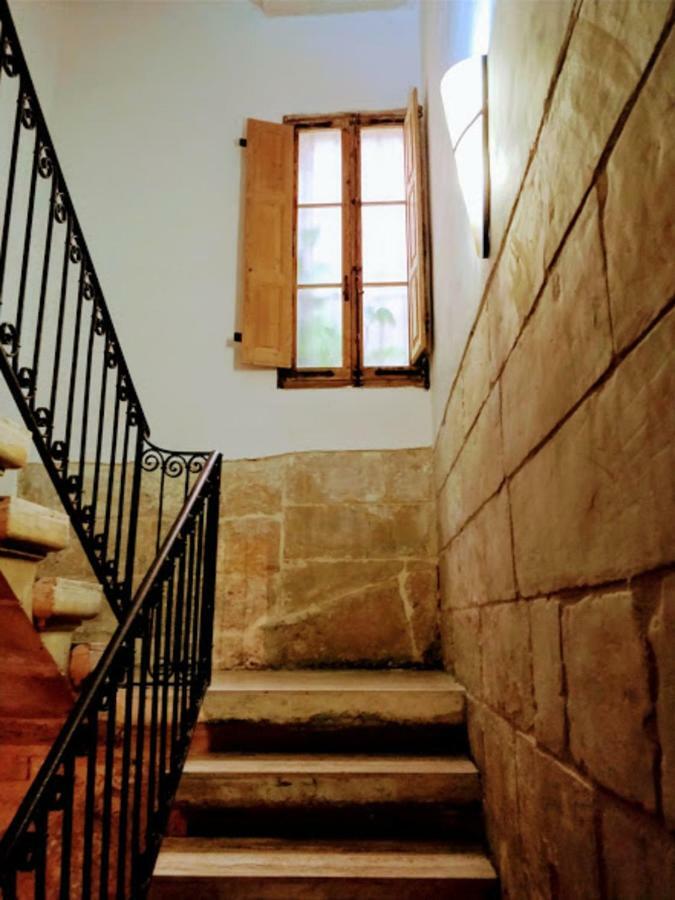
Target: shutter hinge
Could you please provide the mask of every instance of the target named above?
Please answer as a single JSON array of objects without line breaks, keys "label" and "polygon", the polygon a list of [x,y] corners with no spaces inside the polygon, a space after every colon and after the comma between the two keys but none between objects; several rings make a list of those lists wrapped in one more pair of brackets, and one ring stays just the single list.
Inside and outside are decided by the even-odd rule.
[{"label": "shutter hinge", "polygon": [[246,148],[247,146],[247,139],[245,138],[240,138],[239,141],[239,146],[243,148]]},{"label": "shutter hinge", "polygon": [[233,335],[233,341],[237,343],[241,343],[243,339],[242,332],[236,331],[235,331]]}]

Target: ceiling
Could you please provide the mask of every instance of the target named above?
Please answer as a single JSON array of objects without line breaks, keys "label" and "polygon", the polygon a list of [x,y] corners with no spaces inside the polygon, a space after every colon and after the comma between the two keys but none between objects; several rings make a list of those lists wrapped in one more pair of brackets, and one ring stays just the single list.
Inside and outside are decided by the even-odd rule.
[{"label": "ceiling", "polygon": [[407,5],[411,0],[250,0],[257,6],[261,8],[266,15],[277,16],[315,15],[391,9]]}]

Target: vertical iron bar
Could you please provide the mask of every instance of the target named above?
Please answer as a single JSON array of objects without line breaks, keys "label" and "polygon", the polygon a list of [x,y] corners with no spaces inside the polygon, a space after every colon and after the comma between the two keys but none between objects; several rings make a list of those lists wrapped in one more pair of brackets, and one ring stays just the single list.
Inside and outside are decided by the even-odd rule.
[{"label": "vertical iron bar", "polygon": [[120,806],[118,828],[117,857],[117,881],[116,896],[117,900],[126,900],[126,860],[128,817],[128,804],[130,789],[131,754],[133,711],[135,643],[131,637],[125,649],[128,656],[127,662],[125,703],[123,729],[122,769],[120,787]]},{"label": "vertical iron bar", "polygon": [[151,692],[150,746],[148,756],[149,773],[148,778],[145,846],[147,850],[154,845],[156,818],[156,809],[160,805],[156,802],[157,772],[157,744],[158,706],[160,682],[161,660],[162,621],[163,613],[163,586],[160,581],[158,593],[158,600],[154,616],[154,635],[153,660],[151,670],[152,683]]},{"label": "vertical iron bar", "polygon": [[[80,508],[82,507],[85,496],[85,472],[86,450],[89,422],[89,401],[91,386],[91,376],[93,360],[93,349],[95,337],[96,317],[96,301],[92,300],[91,316],[86,358],[83,400],[82,432],[80,438],[79,487]],[[94,520],[89,523],[85,523],[85,529],[88,525],[88,533],[93,534]]]},{"label": "vertical iron bar", "polygon": [[[142,858],[141,843],[141,811],[143,795],[143,768],[145,736],[145,711],[147,676],[147,670],[149,666],[151,625],[153,616],[151,608],[141,619],[143,626],[141,641],[141,659],[139,677],[139,690],[136,729],[135,772],[132,819],[131,862],[132,893],[136,896],[136,891],[142,882],[141,863]],[[156,588],[152,588],[152,592],[156,593]]]},{"label": "vertical iron bar", "polygon": [[73,809],[75,770],[74,756],[70,755],[63,765],[63,795],[62,804],[63,808],[61,850],[60,900],[70,900],[70,888],[72,841]]},{"label": "vertical iron bar", "polygon": [[51,391],[49,408],[50,414],[50,422],[48,430],[50,444],[53,437],[53,431],[55,423],[56,404],[60,363],[66,299],[67,295],[68,273],[70,257],[70,245],[72,233],[72,214],[67,213],[67,221],[64,258],[63,263],[57,329]]},{"label": "vertical iron bar", "polygon": [[85,787],[84,834],[83,846],[82,877],[81,897],[86,900],[91,896],[92,876],[92,864],[95,824],[94,813],[98,741],[98,711],[94,709],[86,726],[88,743],[87,752],[87,767]]},{"label": "vertical iron bar", "polygon": [[170,760],[167,767],[166,751],[167,747],[167,735],[169,720],[169,692],[172,663],[171,645],[172,639],[174,588],[175,563],[171,562],[171,573],[167,580],[166,603],[166,621],[164,635],[163,679],[162,692],[162,706],[160,736],[160,757],[161,761],[160,792],[164,794],[168,793],[166,786],[170,769]]},{"label": "vertical iron bar", "polygon": [[37,391],[37,382],[44,316],[50,264],[54,218],[57,189],[56,174],[52,171],[52,183],[50,195],[50,201],[41,281],[40,292],[32,366],[32,390],[30,400],[31,410],[34,409]]},{"label": "vertical iron bar", "polygon": [[106,345],[107,335],[104,334],[103,339],[102,370],[101,377],[102,381],[100,398],[99,417],[97,432],[96,447],[96,453],[94,467],[91,504],[92,512],[92,525],[93,533],[96,534],[96,524],[101,461],[102,453],[103,437],[105,425],[105,408],[107,388],[108,365],[107,362],[107,347]]},{"label": "vertical iron bar", "polygon": [[74,335],[73,340],[73,350],[69,386],[65,431],[64,478],[67,474],[72,430],[72,422],[74,406],[78,364],[80,339],[84,284],[84,261],[82,261],[80,271]]},{"label": "vertical iron bar", "polygon": [[26,222],[18,299],[17,304],[15,331],[13,367],[15,371],[18,369],[19,353],[23,320],[23,313],[32,233],[35,199],[38,164],[39,148],[40,144],[36,128],[35,144],[33,157]]},{"label": "vertical iron bar", "polygon": [[115,478],[115,464],[117,448],[120,402],[120,369],[118,365],[117,372],[117,380],[116,385],[111,444],[110,463],[105,510],[104,525],[102,543],[103,558],[107,558],[108,543],[110,527],[111,514],[113,503],[113,493]]},{"label": "vertical iron bar", "polygon": [[112,829],[112,797],[115,760],[115,744],[117,689],[117,683],[110,684],[110,693],[107,700],[108,712],[107,711],[103,796],[101,846],[99,889],[100,900],[106,900],[109,892],[110,857],[110,845]]},{"label": "vertical iron bar", "polygon": [[37,815],[35,821],[35,839],[36,843],[34,861],[35,870],[34,881],[34,896],[35,900],[47,900],[46,889],[47,859],[48,826],[49,812],[44,805]]},{"label": "vertical iron bar", "polygon": [[10,161],[4,212],[2,237],[0,241],[0,308],[3,300],[3,288],[12,211],[19,141],[20,135],[23,94],[23,76],[19,74],[16,115],[10,157]]},{"label": "vertical iron bar", "polygon": [[125,416],[124,434],[119,487],[118,508],[117,524],[114,548],[114,558],[118,582],[121,563],[120,553],[121,551],[121,543],[124,526],[124,513],[126,493],[126,478],[128,458],[130,430],[131,426],[130,415],[130,404],[127,399],[127,406]]}]

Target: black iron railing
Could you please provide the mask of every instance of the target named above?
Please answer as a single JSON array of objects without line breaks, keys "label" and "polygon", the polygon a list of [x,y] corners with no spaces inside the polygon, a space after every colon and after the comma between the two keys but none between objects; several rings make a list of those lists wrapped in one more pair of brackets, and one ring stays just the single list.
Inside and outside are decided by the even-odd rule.
[{"label": "black iron railing", "polygon": [[[149,440],[149,427],[120,344],[5,0],[0,2],[0,367],[76,533],[111,606],[121,617],[148,565],[148,536],[154,527],[153,546],[158,546],[207,455],[159,450]],[[138,525],[146,526],[144,554],[137,556]],[[182,490],[166,490],[177,481]]]},{"label": "black iron railing", "polygon": [[4,900],[26,897],[44,898],[107,897],[140,899],[146,893],[203,694],[209,683],[219,497],[220,455],[210,455],[187,500],[85,690],[78,701],[0,844],[0,886]]}]

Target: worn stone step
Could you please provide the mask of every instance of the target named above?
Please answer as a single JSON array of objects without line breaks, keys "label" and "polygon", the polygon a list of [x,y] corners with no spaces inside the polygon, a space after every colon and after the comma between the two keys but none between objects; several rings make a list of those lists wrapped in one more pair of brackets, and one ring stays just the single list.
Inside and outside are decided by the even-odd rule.
[{"label": "worn stone step", "polygon": [[22,425],[8,418],[0,417],[0,473],[5,470],[22,468],[26,465],[31,441],[30,432]]},{"label": "worn stone step", "polygon": [[481,900],[497,897],[497,878],[490,861],[479,848],[444,843],[386,842],[311,842],[278,840],[184,839],[170,838],[164,841],[156,866],[150,893],[155,900],[175,900],[198,897],[202,900],[316,900],[433,900]]},{"label": "worn stone step", "polygon": [[39,556],[51,552],[62,550],[69,544],[69,522],[66,514],[17,497],[2,497],[0,501],[0,550],[19,551]]},{"label": "worn stone step", "polygon": [[308,755],[212,754],[206,757],[188,758],[184,769],[177,798],[177,805],[203,807],[259,807],[292,806],[296,807],[383,804],[447,804],[464,805],[479,801],[481,793],[479,774],[474,764],[467,758],[440,757]]},{"label": "worn stone step", "polygon": [[60,671],[65,674],[69,669],[72,640],[73,634],[83,621],[96,617],[103,607],[103,590],[99,584],[63,578],[58,576],[41,578],[35,582],[33,589],[32,604],[33,615],[37,623],[42,642],[56,663]]},{"label": "worn stone step", "polygon": [[428,753],[465,750],[465,690],[447,673],[432,671],[365,671],[361,670],[327,671],[293,671],[237,671],[216,673],[206,696],[193,746],[196,751],[258,750],[263,747],[270,751],[333,752],[375,751],[380,752],[413,752],[421,747]]}]

